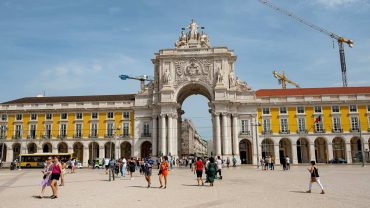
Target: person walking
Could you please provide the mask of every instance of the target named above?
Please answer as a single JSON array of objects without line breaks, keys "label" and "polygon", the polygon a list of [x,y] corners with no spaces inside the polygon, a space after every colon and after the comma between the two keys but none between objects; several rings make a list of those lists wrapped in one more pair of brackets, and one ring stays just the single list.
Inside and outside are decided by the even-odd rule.
[{"label": "person walking", "polygon": [[230,159],[231,158],[227,157],[226,164],[227,164],[227,168],[229,168],[230,164]]},{"label": "person walking", "polygon": [[121,176],[123,177],[127,176],[126,175],[127,161],[124,157],[121,162]]},{"label": "person walking", "polygon": [[52,172],[52,158],[50,157],[49,156],[45,162],[44,168],[42,172],[43,174],[43,178],[41,183],[42,189],[40,195],[37,197],[41,199],[43,198],[46,186],[50,186],[51,182],[50,180],[50,176]]},{"label": "person walking", "polygon": [[163,159],[160,166],[159,175],[158,173],[159,177],[160,187],[158,188],[162,188],[163,186],[163,180],[164,182],[164,187],[166,190],[167,184],[168,169],[169,165],[168,162],[168,158],[167,156],[163,156]]},{"label": "person walking", "polygon": [[205,168],[206,179],[205,183],[209,183],[209,178],[208,169],[208,165],[210,162],[209,158],[206,159]]},{"label": "person walking", "polygon": [[275,159],[274,155],[272,158],[271,156],[271,170],[274,170]]},{"label": "person walking", "polygon": [[105,158],[104,160],[105,174],[108,174],[109,166],[109,162],[110,162],[109,158]]},{"label": "person walking", "polygon": [[281,162],[283,167],[283,171],[285,171],[287,169],[286,166],[286,157],[283,157],[281,160]]},{"label": "person walking", "polygon": [[136,164],[134,158],[132,158],[129,160],[128,167],[130,175],[130,180],[134,179],[133,178],[133,174],[135,171]]},{"label": "person walking", "polygon": [[68,166],[67,167],[68,163],[67,165],[68,160],[67,162],[65,159],[60,161],[62,162],[60,163],[62,168],[61,170],[61,174],[60,177],[61,181],[59,185],[60,186],[64,186],[65,184],[64,182],[66,181],[64,180],[65,178],[64,176],[66,175]]},{"label": "person walking", "polygon": [[194,173],[196,173],[197,177],[198,186],[200,186],[200,181],[203,187],[204,185],[204,183],[202,179],[203,170],[204,166],[203,162],[199,156],[197,159],[197,162],[195,164]]},{"label": "person walking", "polygon": [[237,161],[235,156],[234,154],[232,159],[233,165],[233,167],[237,167],[236,166]]},{"label": "person walking", "polygon": [[151,184],[152,169],[154,162],[150,157],[149,157],[145,159],[144,164],[144,169],[143,167],[145,178],[148,184],[147,188],[150,188]]},{"label": "person walking", "polygon": [[321,194],[325,194],[323,186],[321,183],[320,178],[318,171],[318,169],[315,164],[315,161],[311,161],[311,167],[310,167],[307,169],[310,173],[311,178],[309,184],[309,190],[305,193],[311,193],[312,185],[312,183],[318,183],[319,187],[320,185],[321,190]]},{"label": "person walking", "polygon": [[266,159],[262,158],[260,160],[261,169],[264,170],[265,164],[265,160]]},{"label": "person walking", "polygon": [[216,164],[214,159],[212,156],[209,160],[209,162],[207,168],[208,180],[210,184],[210,186],[214,186],[214,181],[216,177],[217,171],[218,167],[217,169],[217,164]]},{"label": "person walking", "polygon": [[60,163],[59,164],[59,159],[58,157],[54,157],[54,161],[53,162],[51,176],[50,178],[51,182],[51,186],[53,194],[51,197],[51,199],[59,198],[58,197],[58,187],[57,183],[61,175],[62,171],[62,167]]},{"label": "person walking", "polygon": [[217,159],[216,163],[217,165],[217,172],[219,175],[219,179],[222,179],[222,163],[223,163],[220,156],[218,156]]},{"label": "person walking", "polygon": [[286,169],[289,170],[290,170],[290,159],[288,155],[286,158]]}]

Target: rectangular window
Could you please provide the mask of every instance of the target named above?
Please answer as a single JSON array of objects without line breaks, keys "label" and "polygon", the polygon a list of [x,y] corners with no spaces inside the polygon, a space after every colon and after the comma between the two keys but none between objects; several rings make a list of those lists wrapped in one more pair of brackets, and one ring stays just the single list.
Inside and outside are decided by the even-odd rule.
[{"label": "rectangular window", "polygon": [[340,111],[340,107],[338,106],[332,106],[332,112],[335,113],[339,113]]},{"label": "rectangular window", "polygon": [[287,108],[285,107],[280,107],[280,114],[287,114]]},{"label": "rectangular window", "polygon": [[370,105],[368,105],[367,108],[367,112],[370,112]]},{"label": "rectangular window", "polygon": [[92,138],[97,138],[98,136],[98,124],[96,123],[91,123],[91,127],[90,136]]},{"label": "rectangular window", "polygon": [[107,115],[108,120],[109,119],[113,119],[114,117],[114,113],[112,112],[108,112]]},{"label": "rectangular window", "polygon": [[30,119],[30,120],[35,121],[37,120],[37,114],[31,114]]},{"label": "rectangular window", "polygon": [[305,120],[307,120],[303,117],[299,117],[298,120],[298,133],[305,132],[306,130],[306,124]]},{"label": "rectangular window", "polygon": [[52,120],[52,115],[53,114],[50,113],[46,114],[46,120]]},{"label": "rectangular window", "polygon": [[108,137],[112,137],[114,132],[113,133],[114,129],[114,123],[107,123],[107,132],[106,133]]},{"label": "rectangular window", "polygon": [[129,135],[129,123],[123,123],[123,137],[128,137]]},{"label": "rectangular window", "polygon": [[297,106],[297,113],[300,114],[304,114],[305,112],[305,111],[303,106],[299,106],[298,108]]},{"label": "rectangular window", "polygon": [[22,125],[18,124],[16,124],[15,127],[15,135],[14,135],[16,139],[18,139],[22,137]]},{"label": "rectangular window", "polygon": [[320,106],[314,106],[314,112],[317,113],[322,113],[322,107]]},{"label": "rectangular window", "polygon": [[78,120],[82,120],[83,116],[82,117],[82,113],[76,113],[76,119]]},{"label": "rectangular window", "polygon": [[52,129],[50,128],[52,127],[51,124],[46,124],[45,127],[45,132],[44,137],[48,139],[50,139],[52,135],[51,132]]},{"label": "rectangular window", "polygon": [[68,116],[67,113],[61,113],[60,116],[61,116],[61,120],[67,120]]},{"label": "rectangular window", "polygon": [[333,117],[333,132],[339,132],[343,131],[341,129],[341,122],[340,117]]},{"label": "rectangular window", "polygon": [[316,116],[314,120],[315,126],[315,132],[320,133],[324,133],[323,120],[322,120],[323,118],[321,117],[320,121],[316,122],[316,120],[318,120]]},{"label": "rectangular window", "polygon": [[75,138],[81,138],[82,136],[82,124],[80,123],[76,123],[75,126]]},{"label": "rectangular window", "polygon": [[271,114],[270,113],[270,109],[268,108],[263,108],[262,110],[262,114],[267,115]]},{"label": "rectangular window", "polygon": [[60,136],[59,134],[60,138],[65,138],[67,135],[67,124],[60,124]]},{"label": "rectangular window", "polygon": [[97,112],[93,112],[92,114],[91,112],[91,118],[94,119],[98,119],[98,113]]},{"label": "rectangular window", "polygon": [[150,135],[150,127],[148,122],[145,122],[144,125],[144,129],[143,130],[144,136],[149,137]]},{"label": "rectangular window", "polygon": [[358,117],[352,117],[350,118],[351,124],[351,131],[359,131],[359,122]]},{"label": "rectangular window", "polygon": [[270,133],[271,129],[271,124],[270,119],[263,119],[263,129],[264,133]]},{"label": "rectangular window", "polygon": [[31,124],[30,127],[29,137],[32,139],[35,139],[36,137],[36,124]]},{"label": "rectangular window", "polygon": [[288,120],[287,118],[283,118],[281,119],[280,120],[280,129],[281,133],[288,133]]},{"label": "rectangular window", "polygon": [[241,133],[244,134],[248,134],[249,132],[249,128],[248,124],[249,124],[248,120],[241,120]]},{"label": "rectangular window", "polygon": [[357,112],[357,106],[355,105],[350,105],[349,110],[351,112]]},{"label": "rectangular window", "polygon": [[7,121],[7,114],[2,114],[1,117],[1,121]]},{"label": "rectangular window", "polygon": [[5,125],[0,125],[0,139],[2,139],[6,138],[7,126]]},{"label": "rectangular window", "polygon": [[123,112],[123,118],[128,119],[130,118],[130,112]]},{"label": "rectangular window", "polygon": [[16,120],[18,121],[22,121],[23,115],[21,114],[16,114]]}]

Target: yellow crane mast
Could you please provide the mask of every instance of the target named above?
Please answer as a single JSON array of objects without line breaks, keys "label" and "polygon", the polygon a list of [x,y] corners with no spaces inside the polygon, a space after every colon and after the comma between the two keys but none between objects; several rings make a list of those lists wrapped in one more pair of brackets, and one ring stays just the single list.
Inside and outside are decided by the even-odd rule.
[{"label": "yellow crane mast", "polygon": [[284,70],[282,70],[282,73],[276,72],[278,71],[274,71],[271,73],[275,76],[274,77],[278,79],[279,84],[281,84],[282,88],[282,89],[286,89],[286,83],[288,83],[295,86],[296,88],[300,88],[300,86],[295,82],[294,82],[287,78],[287,77]]}]

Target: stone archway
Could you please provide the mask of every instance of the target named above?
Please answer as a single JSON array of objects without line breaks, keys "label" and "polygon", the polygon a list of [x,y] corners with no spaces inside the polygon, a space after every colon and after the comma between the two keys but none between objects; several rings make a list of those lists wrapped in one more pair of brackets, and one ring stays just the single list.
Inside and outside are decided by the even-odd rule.
[{"label": "stone archway", "polygon": [[68,145],[64,142],[62,142],[58,144],[58,153],[68,153]]},{"label": "stone archway", "polygon": [[266,138],[267,139],[263,139],[261,143],[262,157],[264,158],[269,156],[270,157],[275,157],[274,147],[274,143],[272,139]]},{"label": "stone archway", "polygon": [[146,158],[150,156],[151,156],[152,152],[152,144],[148,141],[146,141],[142,143],[141,146],[141,158]]},{"label": "stone archway", "polygon": [[75,144],[74,142],[73,149],[73,157],[76,157],[82,164],[84,160],[83,156],[83,152],[84,150],[83,148],[83,144],[80,142],[76,142]]},{"label": "stone archway", "polygon": [[333,159],[341,159],[346,160],[346,152],[345,141],[344,139],[340,137],[335,137],[332,142],[333,154]]},{"label": "stone archway", "polygon": [[297,153],[298,163],[308,163],[310,162],[309,143],[307,139],[305,138],[299,138],[297,141]]},{"label": "stone archway", "polygon": [[121,158],[125,158],[127,159],[131,158],[131,145],[130,143],[126,141],[126,142],[121,143],[120,147],[121,149]]},{"label": "stone archway", "polygon": [[100,154],[99,156],[99,144],[96,142],[91,142],[89,145],[89,157],[90,163],[97,158],[99,158]]},{"label": "stone archway", "polygon": [[328,154],[327,143],[325,139],[321,137],[317,138],[316,138],[314,142],[315,149],[315,153],[316,163],[327,163],[328,161]]},{"label": "stone archway", "polygon": [[105,158],[110,158],[114,159],[115,157],[115,144],[112,142],[106,142],[104,146],[105,152]]},{"label": "stone archway", "polygon": [[244,139],[239,142],[239,152],[241,164],[251,164],[253,163],[252,159],[252,146],[251,142],[247,139]]},{"label": "stone archway", "polygon": [[279,152],[280,164],[283,164],[283,160],[287,157],[289,157],[292,162],[293,157],[292,152],[292,145],[291,141],[287,138],[284,138],[279,141]]},{"label": "stone archway", "polygon": [[361,139],[357,137],[353,137],[350,141],[351,147],[351,151],[352,161],[353,163],[357,163],[362,162],[362,144]]},{"label": "stone archway", "polygon": [[37,145],[34,143],[29,143],[27,146],[28,154],[32,154],[37,153]]},{"label": "stone archway", "polygon": [[42,147],[43,153],[51,153],[52,151],[52,145],[48,142],[46,143],[44,143]]},{"label": "stone archway", "polygon": [[17,160],[21,152],[21,144],[19,143],[14,143],[12,148],[13,150],[13,162],[16,158]]},{"label": "stone archway", "polygon": [[7,160],[6,155],[7,157],[7,145],[4,143],[0,143],[0,157],[2,162],[6,162]]}]

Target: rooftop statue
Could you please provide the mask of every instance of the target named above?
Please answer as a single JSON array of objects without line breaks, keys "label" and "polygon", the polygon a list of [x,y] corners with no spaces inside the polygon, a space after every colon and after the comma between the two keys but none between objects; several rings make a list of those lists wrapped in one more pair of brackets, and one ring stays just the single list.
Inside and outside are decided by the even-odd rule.
[{"label": "rooftop statue", "polygon": [[[178,41],[176,41],[175,46],[177,48],[209,48],[211,47],[209,41],[208,36],[203,30],[200,34],[198,31],[199,28],[204,30],[204,27],[199,27],[197,23],[196,23],[193,18],[192,21],[186,28],[182,28]],[[184,34],[184,30],[185,30],[188,29],[188,33]]]}]

